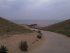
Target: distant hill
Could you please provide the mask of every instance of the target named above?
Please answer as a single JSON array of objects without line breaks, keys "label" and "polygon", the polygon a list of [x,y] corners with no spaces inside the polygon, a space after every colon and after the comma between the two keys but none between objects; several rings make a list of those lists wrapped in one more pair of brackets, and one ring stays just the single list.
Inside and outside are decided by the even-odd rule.
[{"label": "distant hill", "polygon": [[70,19],[63,21],[49,26],[41,28],[43,30],[45,30],[55,32],[63,34],[69,37],[70,37]]},{"label": "distant hill", "polygon": [[1,17],[0,18],[0,35],[8,34],[12,34],[23,33],[31,32],[32,31],[28,29],[23,26],[21,26],[10,21]]}]

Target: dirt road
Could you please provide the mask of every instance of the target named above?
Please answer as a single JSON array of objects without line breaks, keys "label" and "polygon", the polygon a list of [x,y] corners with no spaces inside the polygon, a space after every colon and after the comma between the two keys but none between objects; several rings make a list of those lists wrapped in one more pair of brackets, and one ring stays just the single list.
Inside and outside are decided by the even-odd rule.
[{"label": "dirt road", "polygon": [[70,53],[70,38],[67,37],[63,35],[51,32],[46,31],[42,31],[43,35],[45,39],[45,41],[42,45],[42,46],[37,49],[37,48],[29,53]]},{"label": "dirt road", "polygon": [[[8,53],[70,53],[70,38],[63,35],[51,32],[46,31],[42,31],[43,35],[43,39],[38,42],[39,43],[41,44],[39,44],[35,43],[37,44],[33,46],[35,47],[29,47],[33,49],[31,49],[30,48],[28,52],[24,52],[20,51],[19,46],[20,41],[22,40],[26,40],[31,43],[31,41],[35,40],[34,39],[34,35],[36,35],[34,33],[30,34],[26,34],[26,35],[21,34],[20,36],[18,35],[13,36],[6,39],[0,39],[0,44],[2,44],[6,45],[6,46],[8,49]],[[25,38],[24,39],[24,37],[25,37]]]}]

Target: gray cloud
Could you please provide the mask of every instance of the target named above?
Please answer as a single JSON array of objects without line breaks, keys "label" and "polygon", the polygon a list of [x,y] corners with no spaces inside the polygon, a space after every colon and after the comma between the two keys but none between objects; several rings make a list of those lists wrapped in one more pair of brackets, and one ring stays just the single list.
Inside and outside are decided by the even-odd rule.
[{"label": "gray cloud", "polygon": [[0,16],[1,16],[11,19],[69,19],[70,18],[70,14],[69,16],[70,12],[70,2],[69,4],[70,0],[0,0]]}]

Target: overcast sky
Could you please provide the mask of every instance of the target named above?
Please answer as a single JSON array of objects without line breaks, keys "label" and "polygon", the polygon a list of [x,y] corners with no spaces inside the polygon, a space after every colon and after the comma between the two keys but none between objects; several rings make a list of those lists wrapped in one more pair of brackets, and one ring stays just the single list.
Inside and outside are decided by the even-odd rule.
[{"label": "overcast sky", "polygon": [[35,19],[45,20],[48,19],[69,19],[70,17],[70,0],[0,0],[0,16],[3,17],[10,19],[32,19],[30,20]]}]

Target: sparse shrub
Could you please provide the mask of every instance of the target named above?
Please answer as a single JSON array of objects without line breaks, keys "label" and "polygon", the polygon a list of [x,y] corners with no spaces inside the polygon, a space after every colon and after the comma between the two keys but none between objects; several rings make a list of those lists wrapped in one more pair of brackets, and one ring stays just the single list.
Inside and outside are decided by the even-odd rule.
[{"label": "sparse shrub", "polygon": [[42,39],[42,35],[37,35],[38,40],[39,39]]},{"label": "sparse shrub", "polygon": [[26,41],[22,42],[21,40],[20,47],[21,51],[28,51],[28,46]]},{"label": "sparse shrub", "polygon": [[0,53],[9,53],[6,51],[8,51],[6,47],[5,46],[1,46],[0,49]]},{"label": "sparse shrub", "polygon": [[42,32],[40,31],[37,32],[41,35],[42,35]]},{"label": "sparse shrub", "polygon": [[40,35],[37,35],[37,38],[40,39],[42,38],[42,34],[41,31],[36,32]]},{"label": "sparse shrub", "polygon": [[38,31],[38,33],[41,33],[41,31]]}]

